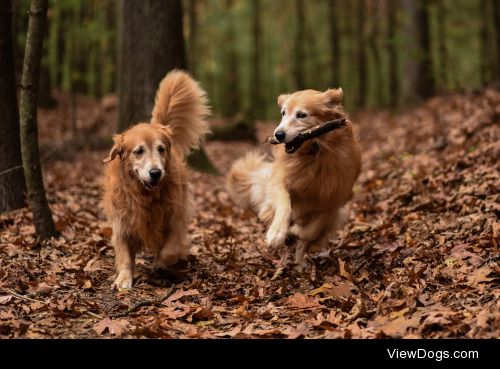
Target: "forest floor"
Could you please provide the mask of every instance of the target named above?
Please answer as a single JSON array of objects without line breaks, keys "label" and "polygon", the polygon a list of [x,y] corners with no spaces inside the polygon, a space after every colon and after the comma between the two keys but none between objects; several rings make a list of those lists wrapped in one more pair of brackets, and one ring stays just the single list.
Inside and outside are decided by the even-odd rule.
[{"label": "forest floor", "polygon": [[[134,288],[130,291],[112,291],[114,252],[110,244],[111,229],[99,207],[100,186],[106,149],[92,149],[86,143],[91,135],[110,136],[116,115],[115,100],[108,98],[100,102],[79,98],[77,114],[72,117],[67,97],[58,94],[59,106],[55,109],[40,112],[40,130],[48,196],[61,237],[44,244],[36,242],[30,214],[27,208],[0,215],[0,337],[57,338],[137,337],[170,338],[316,338],[443,337],[496,338],[500,337],[499,262],[500,225],[499,220],[500,92],[488,89],[479,94],[439,96],[416,108],[394,115],[384,112],[365,112],[352,116],[358,125],[363,157],[363,171],[355,187],[350,220],[326,253],[313,255],[310,269],[300,273],[280,262],[280,257],[269,253],[263,241],[265,230],[251,211],[242,209],[231,202],[224,188],[224,177],[192,173],[198,209],[189,230],[193,240],[193,255],[166,275],[157,275],[150,270],[151,256],[139,257]],[[251,142],[207,142],[206,150],[221,173],[226,173],[232,161],[254,146]],[[71,119],[76,123],[79,140],[72,140]]]}]

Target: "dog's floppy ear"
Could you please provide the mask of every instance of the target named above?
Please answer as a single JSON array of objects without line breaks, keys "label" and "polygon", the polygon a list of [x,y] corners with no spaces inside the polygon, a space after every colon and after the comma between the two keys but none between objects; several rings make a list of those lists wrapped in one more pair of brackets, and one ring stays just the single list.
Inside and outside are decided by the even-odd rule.
[{"label": "dog's floppy ear", "polygon": [[327,89],[323,94],[325,95],[326,99],[326,103],[329,104],[336,105],[341,103],[343,98],[343,89],[341,88],[337,88],[333,89]]},{"label": "dog's floppy ear", "polygon": [[123,153],[123,134],[119,134],[121,135],[117,135],[113,136],[114,144],[108,156],[104,159],[103,160],[104,163],[107,163],[113,161],[116,157],[118,155],[121,157]]},{"label": "dog's floppy ear", "polygon": [[279,106],[282,107],[284,103],[288,98],[291,95],[289,94],[281,94],[280,96],[279,94],[277,101]]}]

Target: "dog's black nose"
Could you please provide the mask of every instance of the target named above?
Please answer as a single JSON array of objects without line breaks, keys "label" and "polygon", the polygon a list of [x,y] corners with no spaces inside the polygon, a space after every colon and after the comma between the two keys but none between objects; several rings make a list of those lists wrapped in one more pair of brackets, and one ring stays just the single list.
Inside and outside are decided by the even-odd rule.
[{"label": "dog's black nose", "polygon": [[285,140],[286,134],[284,131],[278,131],[275,133],[275,137],[279,142],[283,142]]},{"label": "dog's black nose", "polygon": [[151,169],[149,172],[149,174],[152,180],[156,181],[160,179],[162,171],[159,169]]}]

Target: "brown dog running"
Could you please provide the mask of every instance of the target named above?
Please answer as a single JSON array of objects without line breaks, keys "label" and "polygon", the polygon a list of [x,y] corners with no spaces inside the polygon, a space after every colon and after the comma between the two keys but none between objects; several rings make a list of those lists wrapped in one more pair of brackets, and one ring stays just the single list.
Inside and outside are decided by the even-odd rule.
[{"label": "brown dog running", "polygon": [[141,123],[114,137],[114,145],[104,162],[108,163],[105,173],[103,207],[113,229],[112,243],[114,247],[117,277],[112,285],[117,288],[132,288],[135,254],[142,249],[155,254],[154,268],[161,268],[171,265],[189,254],[190,241],[187,232],[188,223],[192,214],[194,205],[188,183],[188,174],[185,158],[192,149],[196,148],[209,129],[206,119],[210,112],[205,91],[185,72],[174,70],[166,75],[159,86],[150,123]]},{"label": "brown dog running", "polygon": [[[360,152],[357,141],[353,133],[353,127],[342,107],[343,89],[330,89],[324,92],[307,90],[279,96],[278,101],[282,117],[281,122],[275,130],[273,141],[283,143],[285,147],[279,145],[273,146],[273,159],[268,161],[262,153],[252,152],[235,162],[227,178],[227,187],[230,194],[237,204],[253,207],[260,219],[269,226],[266,237],[266,243],[270,246],[274,247],[284,244],[288,235],[297,238],[295,260],[297,264],[304,266],[304,255],[311,244],[324,245],[331,234],[343,223],[345,216],[344,204],[351,198],[354,183],[359,174],[361,165]],[[345,118],[345,126],[305,142],[296,151],[291,150],[294,140],[303,132],[339,118]]]}]

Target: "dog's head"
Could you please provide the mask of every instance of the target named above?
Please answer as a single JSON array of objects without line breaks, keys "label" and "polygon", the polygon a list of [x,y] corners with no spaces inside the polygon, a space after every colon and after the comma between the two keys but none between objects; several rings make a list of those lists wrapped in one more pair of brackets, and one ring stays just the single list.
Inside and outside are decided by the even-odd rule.
[{"label": "dog's head", "polygon": [[170,156],[171,144],[171,133],[169,128],[158,124],[141,123],[134,126],[121,134],[115,135],[114,140],[114,145],[111,150],[109,156],[103,160],[106,163],[113,161],[118,157],[126,173],[134,178],[138,181],[148,190],[153,191],[159,189],[161,183],[165,176],[166,170]]},{"label": "dog's head", "polygon": [[314,127],[327,121],[343,117],[345,116],[342,107],[343,90],[339,88],[337,89],[329,89],[324,92],[313,90],[306,90],[300,91],[290,94],[286,94],[278,96],[278,104],[281,110],[281,122],[275,130],[274,135],[279,142],[288,143],[295,139],[300,132],[306,129]]}]

